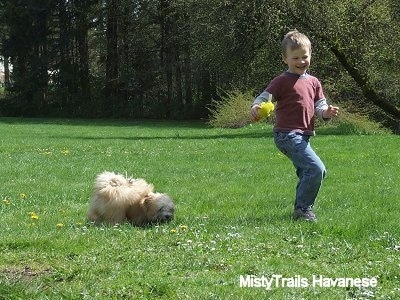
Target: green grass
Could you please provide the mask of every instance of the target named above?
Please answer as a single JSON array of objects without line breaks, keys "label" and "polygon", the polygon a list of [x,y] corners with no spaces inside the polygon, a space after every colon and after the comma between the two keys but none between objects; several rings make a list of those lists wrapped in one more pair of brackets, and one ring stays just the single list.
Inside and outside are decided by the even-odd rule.
[{"label": "green grass", "polygon": [[[400,238],[398,227],[400,204],[400,166],[399,137],[392,135],[331,135],[333,128],[321,128],[311,143],[328,167],[328,175],[314,209],[319,218],[318,223],[293,222],[290,217],[296,179],[292,164],[275,149],[269,125],[258,124],[239,129],[211,129],[196,123],[0,119],[0,198],[1,225],[0,230],[0,299],[294,299],[399,299]],[[145,178],[154,184],[158,191],[169,193],[176,201],[176,217],[171,223],[139,229],[126,224],[114,227],[94,226],[86,222],[85,216],[95,175],[105,169]],[[272,289],[239,287],[240,275],[270,276],[277,275],[287,278],[300,276],[311,281],[313,275],[329,277],[378,278],[378,285],[374,288],[309,287],[299,288],[280,286]],[[38,220],[31,218],[33,211]]]}]

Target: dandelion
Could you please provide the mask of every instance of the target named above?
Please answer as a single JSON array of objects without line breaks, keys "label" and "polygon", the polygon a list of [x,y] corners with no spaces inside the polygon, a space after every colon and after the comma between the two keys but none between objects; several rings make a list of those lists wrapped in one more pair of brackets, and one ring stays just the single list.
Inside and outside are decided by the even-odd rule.
[{"label": "dandelion", "polygon": [[25,193],[20,193],[20,199],[23,200],[27,198],[25,197],[27,197]]},{"label": "dandelion", "polygon": [[6,205],[10,205],[11,201],[10,203],[10,200],[6,199],[3,199],[3,203]]},{"label": "dandelion", "polygon": [[104,153],[106,156],[111,157],[112,155],[112,150],[110,147],[108,148],[103,152],[101,153]]},{"label": "dandelion", "polygon": [[175,229],[171,229],[170,232],[172,233],[176,233],[178,231]]},{"label": "dandelion", "polygon": [[63,223],[57,223],[56,226],[57,228],[61,228],[65,226],[64,225]]},{"label": "dandelion", "polygon": [[39,218],[39,216],[34,212],[29,212],[30,218],[33,220],[38,220]]},{"label": "dandelion", "polygon": [[186,230],[188,228],[187,225],[181,225],[183,224],[179,225],[179,228],[182,230]]},{"label": "dandelion", "polygon": [[65,155],[69,155],[70,153],[70,151],[69,150],[64,148],[65,149],[61,150],[61,154]]}]

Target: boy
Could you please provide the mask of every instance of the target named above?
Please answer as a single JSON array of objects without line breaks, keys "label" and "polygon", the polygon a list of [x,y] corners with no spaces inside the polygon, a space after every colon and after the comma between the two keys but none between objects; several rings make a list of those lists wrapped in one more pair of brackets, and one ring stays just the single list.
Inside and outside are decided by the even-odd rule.
[{"label": "boy", "polygon": [[305,35],[297,31],[292,31],[286,34],[282,42],[282,57],[288,67],[287,71],[273,79],[264,91],[254,101],[251,108],[252,117],[257,121],[259,117],[260,102],[276,100],[276,122],[274,128],[274,140],[278,149],[292,161],[296,169],[296,173],[299,179],[296,189],[293,217],[294,221],[300,219],[315,222],[317,219],[312,209],[326,172],[324,164],[311,147],[309,141],[310,137],[314,135],[314,115],[324,120],[337,116],[339,108],[327,104],[321,85],[318,79],[306,73],[311,61],[311,42]]}]

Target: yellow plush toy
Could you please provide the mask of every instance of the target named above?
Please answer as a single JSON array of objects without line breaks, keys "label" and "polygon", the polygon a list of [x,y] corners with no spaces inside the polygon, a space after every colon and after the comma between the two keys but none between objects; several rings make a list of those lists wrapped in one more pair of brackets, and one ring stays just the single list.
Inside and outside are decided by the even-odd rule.
[{"label": "yellow plush toy", "polygon": [[274,109],[274,104],[272,102],[268,101],[269,102],[262,102],[260,105],[261,107],[258,112],[259,114],[260,119],[269,117]]}]

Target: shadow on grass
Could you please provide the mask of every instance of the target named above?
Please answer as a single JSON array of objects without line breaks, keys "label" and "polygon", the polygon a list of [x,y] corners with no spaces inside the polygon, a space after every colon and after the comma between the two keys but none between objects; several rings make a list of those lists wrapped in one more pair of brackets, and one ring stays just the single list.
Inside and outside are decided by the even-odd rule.
[{"label": "shadow on grass", "polygon": [[142,127],[144,126],[148,128],[170,128],[168,127],[182,128],[195,129],[208,128],[208,125],[203,121],[196,120],[190,121],[178,121],[164,120],[142,119],[138,120],[126,119],[70,119],[48,118],[22,118],[2,117],[0,119],[0,123],[9,124],[34,125],[43,125],[50,124],[48,125],[89,126],[100,126],[123,127]]},{"label": "shadow on grass", "polygon": [[246,132],[227,134],[215,134],[205,135],[207,134],[199,135],[182,135],[180,134],[168,136],[158,136],[154,135],[150,136],[114,136],[80,136],[76,137],[66,136],[58,136],[60,135],[49,137],[52,138],[66,138],[70,139],[93,140],[125,140],[129,141],[150,140],[202,140],[225,139],[253,138],[272,138],[274,134],[267,132],[262,132],[259,131],[255,132]]},{"label": "shadow on grass", "polygon": [[[272,130],[268,130],[257,128],[249,130],[241,128],[237,129],[214,129],[210,127],[203,121],[180,121],[158,120],[143,120],[99,119],[62,119],[40,118],[0,118],[0,123],[16,125],[44,125],[77,126],[119,127],[132,128],[132,136],[112,136],[102,135],[99,131],[99,135],[93,134],[84,135],[62,134],[63,133],[47,137],[55,139],[61,138],[70,139],[93,140],[126,140],[130,141],[139,140],[198,140],[221,139],[254,138],[273,137]],[[134,131],[137,129],[145,129],[161,130],[161,132],[149,135],[139,135],[144,131]],[[190,130],[197,130],[203,130],[196,133],[190,132]],[[162,134],[164,128],[166,135]]]},{"label": "shadow on grass", "polygon": [[[0,117],[0,123],[9,124],[34,125],[45,125],[76,126],[121,127],[157,129],[178,129],[215,129],[206,124],[205,120],[196,120],[182,121],[170,120],[148,119],[140,119],[136,120],[128,119],[73,119],[51,118],[24,118]],[[250,138],[269,137],[273,136],[272,130],[270,131],[266,130],[260,131],[254,128],[254,133],[246,132],[239,132],[245,128],[238,128],[236,129],[224,129],[225,133],[218,135],[214,134],[202,136],[196,136],[192,137],[186,136],[170,136],[148,137],[148,139],[168,139],[172,138],[183,139],[201,139],[224,138],[237,138],[246,137]],[[316,126],[316,132],[318,136],[337,135],[360,135],[383,134],[379,132],[370,132],[348,125],[340,124],[336,126]],[[137,137],[130,138],[126,137],[116,137],[111,139],[140,139]],[[101,139],[101,137],[81,137],[84,139]],[[142,139],[147,137],[139,137]]]},{"label": "shadow on grass", "polygon": [[[126,140],[130,141],[137,140],[201,140],[224,139],[251,138],[272,138],[273,134],[272,130],[255,126],[254,128],[222,129],[211,128],[203,121],[196,120],[190,121],[154,120],[146,119],[139,120],[119,119],[62,119],[40,118],[0,118],[0,123],[10,124],[33,125],[42,125],[79,126],[117,127],[132,128],[132,136],[111,136],[91,134],[86,136],[62,135],[58,135],[50,136],[50,138],[67,138],[87,140]],[[316,128],[317,136],[342,135],[361,135],[358,133],[346,131],[342,128],[333,126],[324,126]],[[133,131],[136,129],[145,129],[149,129],[160,130],[161,132],[157,134],[146,135],[140,136],[141,131]],[[199,129],[198,134],[188,131]],[[166,135],[160,134],[164,128]]]}]

